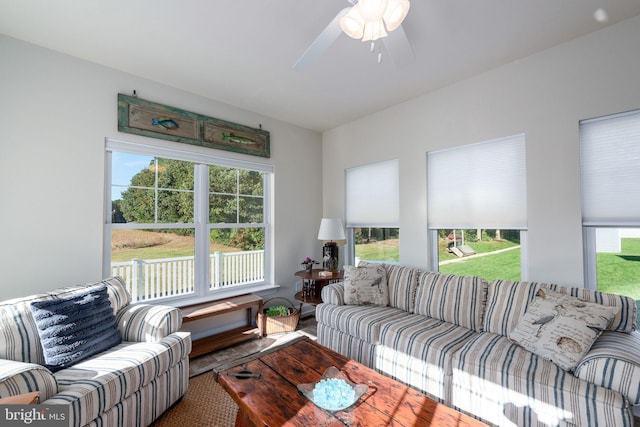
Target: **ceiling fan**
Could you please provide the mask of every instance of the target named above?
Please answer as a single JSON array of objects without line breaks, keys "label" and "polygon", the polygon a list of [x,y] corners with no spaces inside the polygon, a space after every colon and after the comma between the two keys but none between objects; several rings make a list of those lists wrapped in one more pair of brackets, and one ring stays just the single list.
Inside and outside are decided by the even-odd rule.
[{"label": "ceiling fan", "polygon": [[[414,51],[401,24],[409,11],[409,0],[345,0],[353,6],[349,6],[341,10],[311,44],[294,65],[294,69],[298,70],[308,67],[318,59],[337,39],[343,32],[353,38],[371,42],[371,52],[375,50],[375,43],[384,44],[386,50],[392,57],[396,65],[403,65],[414,58]],[[378,62],[382,61],[380,50],[378,56]]]}]

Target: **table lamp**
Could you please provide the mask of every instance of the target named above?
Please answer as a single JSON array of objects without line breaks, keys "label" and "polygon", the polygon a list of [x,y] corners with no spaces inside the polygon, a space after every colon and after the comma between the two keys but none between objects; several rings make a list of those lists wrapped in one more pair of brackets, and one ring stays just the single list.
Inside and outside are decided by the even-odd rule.
[{"label": "table lamp", "polygon": [[338,260],[339,256],[337,244],[334,240],[344,240],[346,239],[341,219],[337,218],[322,218],[318,234],[318,239],[326,241],[323,247],[323,268],[326,270],[333,270],[338,269]]}]

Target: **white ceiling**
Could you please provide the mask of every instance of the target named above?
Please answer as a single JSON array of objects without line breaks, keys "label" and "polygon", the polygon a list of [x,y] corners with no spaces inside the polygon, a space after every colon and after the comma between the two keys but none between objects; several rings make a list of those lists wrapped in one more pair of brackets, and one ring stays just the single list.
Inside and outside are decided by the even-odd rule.
[{"label": "white ceiling", "polygon": [[[0,0],[0,33],[150,79],[219,101],[314,130],[323,131],[422,94],[640,14],[640,0],[411,0],[411,8],[403,26],[415,52],[415,61],[398,68],[383,49],[383,61],[378,65],[375,54],[369,53],[369,45],[342,34],[316,63],[304,70],[293,70],[292,66],[338,11],[350,4],[345,0]],[[598,8],[606,10],[608,21],[599,23],[593,16]]]}]

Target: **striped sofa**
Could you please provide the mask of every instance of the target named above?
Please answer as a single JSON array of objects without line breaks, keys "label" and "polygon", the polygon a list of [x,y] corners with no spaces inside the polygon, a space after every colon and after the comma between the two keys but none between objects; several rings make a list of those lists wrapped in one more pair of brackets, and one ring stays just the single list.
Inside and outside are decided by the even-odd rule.
[{"label": "striped sofa", "polygon": [[[322,303],[316,307],[318,342],[334,350],[428,394],[435,399],[494,426],[633,426],[633,409],[640,406],[640,334],[635,331],[636,305],[631,298],[587,290],[533,282],[514,282],[499,280],[489,283],[478,277],[467,277],[429,272],[398,265],[385,265],[389,290],[389,307],[345,305],[343,283],[330,284],[322,289]],[[620,309],[616,317],[573,371],[569,372],[511,342],[507,336],[520,320],[541,287]]]},{"label": "striped sofa", "polygon": [[[184,394],[188,386],[189,354],[191,350],[190,333],[178,332],[182,321],[180,311],[173,307],[133,304],[121,278],[116,277],[92,284],[58,289],[48,293],[0,302],[0,398],[35,391],[40,391],[40,402],[49,405],[69,405],[69,426],[148,426]],[[30,308],[31,302],[72,296],[100,286],[106,286],[110,302],[115,314],[122,342],[108,350],[80,361],[76,364],[53,373],[44,367],[45,359],[37,329]]]}]

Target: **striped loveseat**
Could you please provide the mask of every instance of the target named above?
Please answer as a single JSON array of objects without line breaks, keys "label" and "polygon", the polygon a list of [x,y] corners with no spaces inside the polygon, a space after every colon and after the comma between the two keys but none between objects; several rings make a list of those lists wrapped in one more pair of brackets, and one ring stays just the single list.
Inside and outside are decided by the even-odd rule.
[{"label": "striped loveseat", "polygon": [[[188,386],[189,354],[191,350],[190,333],[178,332],[182,321],[180,311],[173,307],[133,304],[121,278],[116,277],[92,284],[58,289],[48,293],[0,302],[0,398],[35,391],[40,391],[40,402],[46,405],[69,405],[69,426],[148,426],[185,393]],[[32,314],[32,303],[72,299],[98,288],[103,292],[105,286],[122,342],[104,351],[54,372],[45,367],[45,358],[38,330]]]},{"label": "striped loveseat", "polygon": [[[631,298],[587,290],[533,282],[514,282],[499,280],[489,283],[478,277],[467,277],[428,272],[397,265],[385,265],[390,303],[386,307],[366,305],[344,305],[344,282],[332,284],[322,288],[322,303],[316,307],[318,342],[402,382],[426,393],[435,399],[493,425],[508,426],[633,426],[633,407],[640,404],[640,334],[635,331],[636,305]],[[515,344],[507,337],[522,317],[541,288],[608,306],[618,306],[617,314],[574,370],[567,371]]]}]

